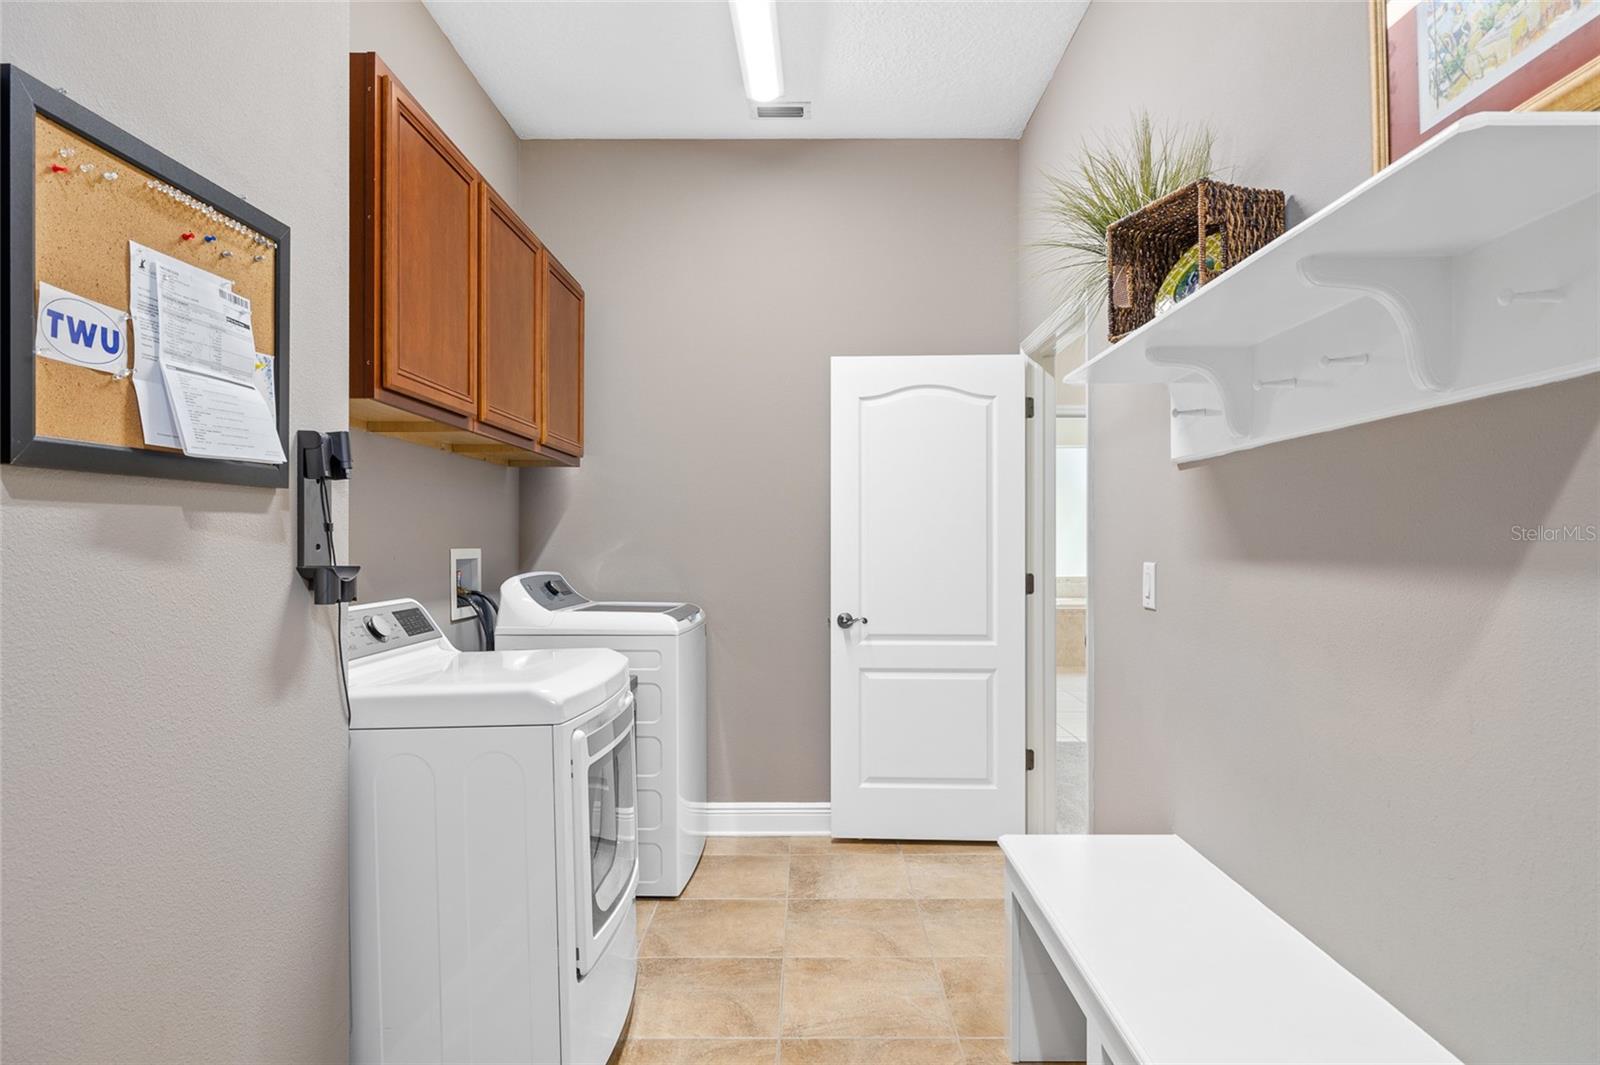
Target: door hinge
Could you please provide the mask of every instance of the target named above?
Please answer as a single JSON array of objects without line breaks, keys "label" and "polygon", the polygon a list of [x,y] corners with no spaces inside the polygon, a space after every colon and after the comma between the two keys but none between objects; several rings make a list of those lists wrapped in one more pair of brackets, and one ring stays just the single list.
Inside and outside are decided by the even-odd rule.
[{"label": "door hinge", "polygon": [[1026,754],[1025,765],[1026,771],[1033,771],[1035,766],[1035,752],[1032,748],[1026,750]]},{"label": "door hinge", "polygon": [[1026,417],[1032,419],[1035,415],[1035,410],[1034,397],[1028,396],[1026,399]]},{"label": "door hinge", "polygon": [[1025,591],[1028,596],[1034,594],[1035,588],[1035,578],[1032,572],[1026,574],[1025,587]]}]

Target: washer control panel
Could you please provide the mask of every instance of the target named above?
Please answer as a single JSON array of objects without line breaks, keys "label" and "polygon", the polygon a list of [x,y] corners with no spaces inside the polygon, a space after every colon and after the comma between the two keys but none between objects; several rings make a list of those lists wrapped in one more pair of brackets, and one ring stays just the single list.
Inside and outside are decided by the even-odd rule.
[{"label": "washer control panel", "polygon": [[343,634],[346,658],[353,659],[439,638],[439,631],[426,611],[419,603],[411,600],[351,608],[346,615]]},{"label": "washer control panel", "polygon": [[570,608],[588,603],[587,599],[573,589],[561,574],[554,572],[544,572],[525,575],[521,581],[522,587],[535,602],[549,610],[557,610]]}]

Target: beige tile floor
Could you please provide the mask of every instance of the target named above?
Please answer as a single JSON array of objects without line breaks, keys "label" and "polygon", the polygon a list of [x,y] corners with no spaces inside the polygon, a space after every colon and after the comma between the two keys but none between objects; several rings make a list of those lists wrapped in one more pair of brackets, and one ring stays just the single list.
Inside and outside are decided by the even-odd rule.
[{"label": "beige tile floor", "polygon": [[681,899],[638,902],[640,963],[632,1018],[617,1060],[622,1065],[958,1065],[1007,1062],[1002,857],[995,845],[834,841],[824,838],[713,838]]}]

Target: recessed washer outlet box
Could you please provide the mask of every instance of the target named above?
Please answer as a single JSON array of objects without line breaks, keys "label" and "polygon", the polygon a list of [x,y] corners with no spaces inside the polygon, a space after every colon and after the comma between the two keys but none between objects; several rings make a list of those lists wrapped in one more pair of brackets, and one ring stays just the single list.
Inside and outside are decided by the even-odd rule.
[{"label": "recessed washer outlet box", "polygon": [[472,620],[476,615],[472,608],[459,602],[456,593],[457,587],[478,591],[482,591],[482,548],[451,548],[450,553],[450,582],[447,592],[447,600],[450,605],[450,618],[451,622]]}]

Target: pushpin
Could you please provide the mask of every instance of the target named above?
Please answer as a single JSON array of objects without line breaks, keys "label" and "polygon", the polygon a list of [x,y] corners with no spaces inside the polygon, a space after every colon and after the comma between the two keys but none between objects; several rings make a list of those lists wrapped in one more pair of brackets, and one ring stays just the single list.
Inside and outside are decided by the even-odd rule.
[{"label": "pushpin", "polygon": [[69,172],[69,168],[58,164],[51,164],[51,173],[60,173],[64,174]]},{"label": "pushpin", "polygon": [[208,234],[202,239],[206,243],[214,243],[217,239],[215,235]]},{"label": "pushpin", "polygon": [[102,176],[104,180],[111,181],[116,181],[119,177],[118,173],[114,171],[105,171]]},{"label": "pushpin", "polygon": [[69,147],[61,147],[58,151],[58,155],[62,158],[72,158],[76,153],[76,149]]},{"label": "pushpin", "polygon": [[265,261],[265,256],[257,254],[253,257],[252,261],[258,263]]},{"label": "pushpin", "polygon": [[93,169],[93,165],[88,163],[79,165],[80,172],[87,173],[91,172]]},{"label": "pushpin", "polygon": [[230,250],[224,250],[220,252],[220,258],[231,258],[234,253]]},{"label": "pushpin", "polygon": [[185,232],[181,234],[180,239],[184,241],[190,241],[195,239],[195,233],[191,232]]}]

